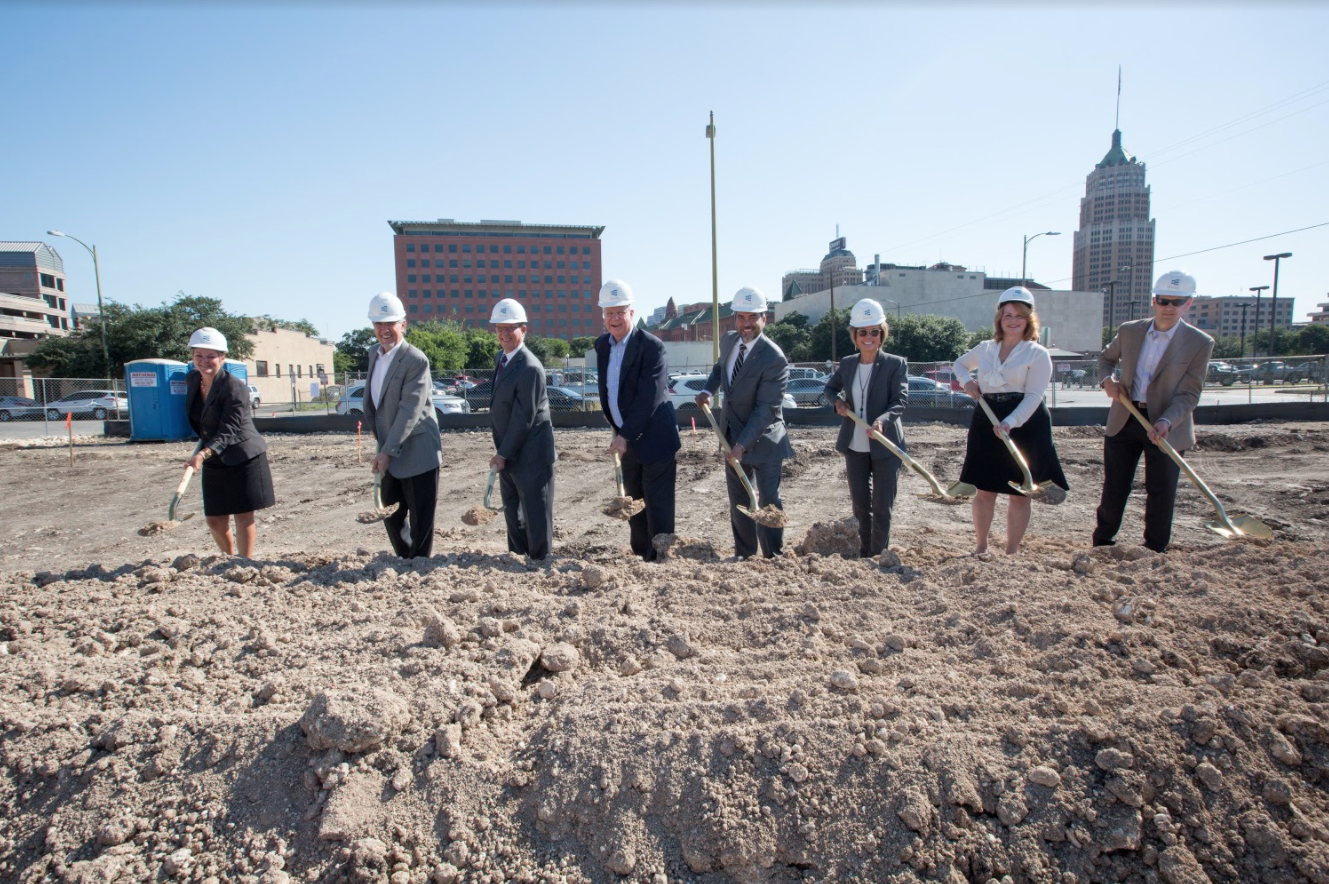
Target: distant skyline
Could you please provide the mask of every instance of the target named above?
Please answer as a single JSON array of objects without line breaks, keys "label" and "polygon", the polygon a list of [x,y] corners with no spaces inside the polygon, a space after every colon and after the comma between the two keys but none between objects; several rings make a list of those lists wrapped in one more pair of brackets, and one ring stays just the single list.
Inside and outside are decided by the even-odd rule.
[{"label": "distant skyline", "polygon": [[56,3],[5,5],[0,30],[18,35],[0,59],[10,128],[0,150],[6,177],[0,208],[0,239],[47,242],[63,256],[71,301],[96,302],[92,261],[77,244],[45,235],[53,227],[97,246],[105,298],[154,305],[181,292],[219,298],[231,312],[309,320],[330,340],[363,326],[370,296],[395,287],[391,219],[517,220],[533,223],[603,226],[603,275],[629,281],[645,316],[672,296],[681,304],[711,297],[710,177],[705,123],[715,111],[720,298],[753,284],[775,299],[784,272],[817,266],[838,226],[862,267],[873,259],[918,266],[947,261],[996,276],[1019,277],[1023,235],[1056,230],[1028,246],[1029,277],[1048,286],[1070,288],[1073,238],[1086,176],[1111,145],[1120,63],[1122,145],[1146,164],[1157,231],[1154,276],[1177,266],[1197,276],[1202,295],[1237,295],[1273,281],[1272,253],[1284,252],[1278,296],[1295,299],[1294,322],[1329,299],[1329,270],[1321,257],[1329,240],[1329,70],[1321,46],[1329,9],[1307,5],[1054,8],[1047,5],[910,7],[790,3],[621,7],[605,4],[180,5]]}]

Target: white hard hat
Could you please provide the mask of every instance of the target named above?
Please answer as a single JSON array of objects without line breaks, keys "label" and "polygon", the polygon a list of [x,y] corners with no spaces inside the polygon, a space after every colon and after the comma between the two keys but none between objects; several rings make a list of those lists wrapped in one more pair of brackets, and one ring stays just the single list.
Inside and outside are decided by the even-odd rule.
[{"label": "white hard hat", "polygon": [[856,303],[852,309],[849,325],[854,328],[869,328],[881,326],[885,321],[885,313],[881,304],[872,299],[862,299]]},{"label": "white hard hat", "polygon": [[1181,270],[1174,270],[1163,274],[1156,281],[1152,291],[1155,296],[1190,298],[1194,296],[1197,288],[1195,278]]},{"label": "white hard hat", "polygon": [[189,347],[194,348],[209,349],[224,353],[228,352],[228,345],[225,336],[215,328],[209,327],[204,327],[194,331],[189,340]]},{"label": "white hard hat", "polygon": [[753,287],[743,287],[735,294],[731,303],[731,308],[734,312],[763,313],[767,312],[767,302],[763,292]]},{"label": "white hard hat", "polygon": [[393,292],[380,292],[371,299],[368,316],[371,322],[397,322],[406,318],[406,310],[401,300]]},{"label": "white hard hat", "polygon": [[527,316],[524,308],[516,299],[506,298],[497,302],[494,306],[489,320],[490,324],[511,323],[527,323]]},{"label": "white hard hat", "polygon": [[634,302],[634,296],[631,288],[627,283],[617,279],[610,279],[604,283],[599,292],[599,298],[598,307],[603,308],[632,307]]},{"label": "white hard hat", "polygon": [[999,309],[1004,304],[1013,302],[1026,304],[1032,310],[1035,306],[1034,298],[1031,292],[1023,286],[1017,286],[1006,289],[999,298],[997,305]]}]

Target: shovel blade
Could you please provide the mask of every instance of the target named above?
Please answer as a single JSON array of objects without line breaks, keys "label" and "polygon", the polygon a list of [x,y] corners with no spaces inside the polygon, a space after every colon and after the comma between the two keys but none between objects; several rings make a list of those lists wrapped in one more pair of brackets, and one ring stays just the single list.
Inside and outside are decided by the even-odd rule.
[{"label": "shovel blade", "polygon": [[1263,540],[1271,540],[1275,537],[1273,530],[1255,517],[1247,515],[1241,515],[1228,518],[1228,525],[1218,520],[1206,522],[1204,527],[1228,539],[1240,536]]},{"label": "shovel blade", "polygon": [[956,497],[971,498],[976,495],[977,488],[971,484],[957,481],[946,489],[945,494],[948,497]]}]

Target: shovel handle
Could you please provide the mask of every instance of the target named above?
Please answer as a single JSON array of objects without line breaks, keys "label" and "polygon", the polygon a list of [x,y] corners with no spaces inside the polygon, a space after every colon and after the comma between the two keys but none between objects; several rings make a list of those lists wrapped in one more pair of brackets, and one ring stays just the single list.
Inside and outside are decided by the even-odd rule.
[{"label": "shovel handle", "polygon": [[985,400],[980,396],[977,401],[998,432],[1008,450],[1020,468],[1025,480],[1024,486],[1017,489],[1026,494],[1031,494],[1037,487],[1032,479],[1032,475],[1025,459],[1016,447],[1008,434],[1000,429],[1000,422]]},{"label": "shovel handle", "polygon": [[[176,490],[168,507],[168,521],[175,521],[176,510],[186,491],[188,485],[194,473],[193,466],[186,466],[183,476]],[[201,438],[190,455],[190,461],[203,448],[203,442]]]},{"label": "shovel handle", "polygon": [[[949,497],[934,475],[909,455],[905,451],[894,444],[886,437],[872,428],[864,419],[854,412],[852,408],[848,408],[847,414],[856,424],[860,426],[873,438],[928,482],[935,494],[941,497]],[[838,397],[848,405],[847,397],[842,389]]]},{"label": "shovel handle", "polygon": [[[1170,457],[1195,485],[1209,500],[1215,509],[1218,521],[1238,535],[1243,533],[1232,524],[1219,500],[1186,462],[1165,439],[1160,438],[1157,442],[1158,446]],[[1132,403],[1127,395],[1117,399],[1149,432],[1155,429]]]},{"label": "shovel handle", "polygon": [[701,407],[716,434],[725,453],[726,460],[734,470],[749,496],[751,510],[755,513],[759,510],[757,494],[743,470],[740,464],[729,461],[729,454],[732,450],[719,427],[708,404],[703,404]]},{"label": "shovel handle", "polygon": [[622,468],[620,453],[616,449],[612,451],[615,470],[617,496],[621,498],[626,496],[625,485]]},{"label": "shovel handle", "polygon": [[491,466],[483,499],[483,505],[485,509],[493,509],[491,502],[492,494],[495,480],[498,470],[496,466]]}]

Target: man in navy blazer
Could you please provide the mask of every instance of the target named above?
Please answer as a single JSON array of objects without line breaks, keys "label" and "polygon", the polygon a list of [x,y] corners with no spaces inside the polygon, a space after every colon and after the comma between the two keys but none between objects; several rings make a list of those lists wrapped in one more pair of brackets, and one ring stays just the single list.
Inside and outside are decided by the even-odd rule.
[{"label": "man in navy blazer", "polygon": [[681,444],[674,408],[668,400],[668,361],[662,341],[642,329],[634,329],[635,313],[632,289],[624,282],[610,279],[600,290],[599,299],[607,332],[595,340],[601,407],[615,434],[609,448],[620,455],[627,495],[645,500],[645,509],[629,520],[631,549],[648,562],[658,558],[652,539],[657,535],[674,533],[676,456]]},{"label": "man in navy blazer", "polygon": [[[781,348],[763,334],[768,302],[761,291],[747,286],[736,293],[730,307],[735,312],[735,330],[725,334],[720,343],[720,356],[696,401],[699,407],[718,391],[724,394],[717,424],[732,447],[725,458],[742,469],[756,487],[759,507],[783,507],[780,491],[782,461],[794,455],[783,420],[783,398],[789,378],[789,363]],[[781,555],[784,528],[761,526],[737,511],[737,504],[750,504],[744,487],[731,470],[725,470],[736,557],[751,557],[761,553],[765,558]]]}]

